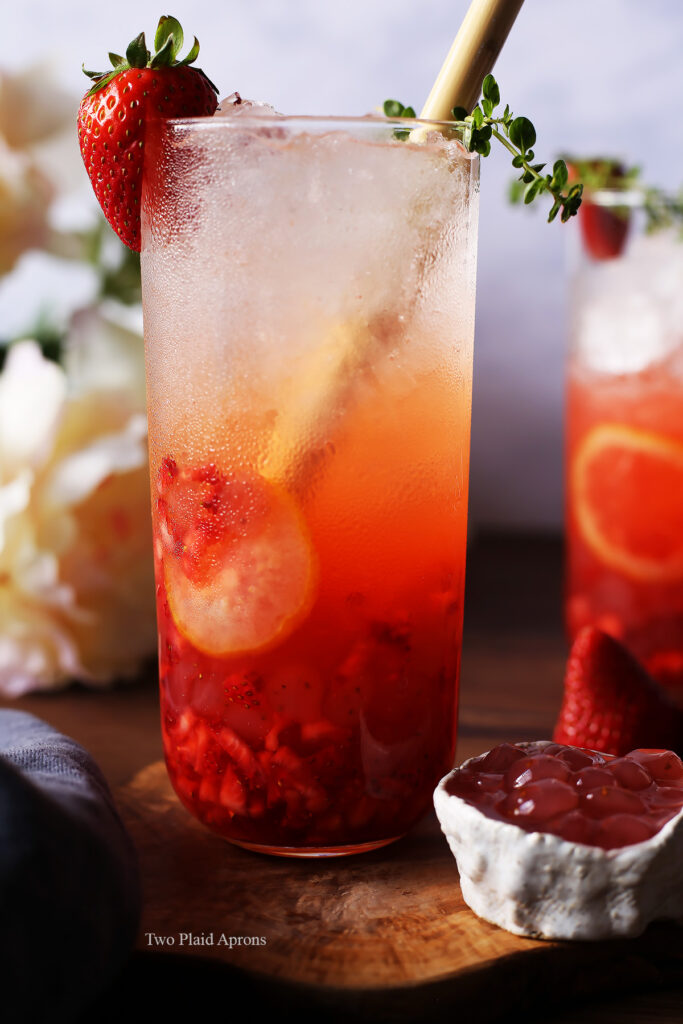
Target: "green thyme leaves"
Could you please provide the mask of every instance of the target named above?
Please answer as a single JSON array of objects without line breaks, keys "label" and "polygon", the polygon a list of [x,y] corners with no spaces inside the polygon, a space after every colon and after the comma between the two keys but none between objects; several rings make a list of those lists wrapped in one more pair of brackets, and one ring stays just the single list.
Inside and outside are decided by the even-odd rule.
[{"label": "green thyme leaves", "polygon": [[415,110],[411,107],[405,107],[399,101],[391,99],[384,102],[383,107],[383,111],[385,116],[392,119],[401,117],[412,118],[416,118]]},{"label": "green thyme leaves", "polygon": [[[406,107],[399,101],[391,99],[384,102],[383,107],[383,111],[385,116],[391,119],[404,118],[416,118],[415,110],[411,106]],[[394,129],[394,137],[401,140],[407,139],[411,133],[406,130]]]},{"label": "green thyme leaves", "polygon": [[[583,185],[578,182],[569,186],[568,168],[563,160],[556,161],[551,173],[545,172],[545,164],[535,162],[536,131],[532,122],[525,116],[515,117],[507,104],[501,114],[493,115],[501,102],[499,85],[491,73],[482,82],[482,98],[469,114],[464,108],[453,108],[452,119],[462,129],[464,147],[486,158],[490,153],[493,138],[507,150],[512,158],[512,164],[520,173],[516,186],[521,198],[528,204],[545,195],[553,200],[547,220],[553,221],[559,213],[562,221],[566,222],[577,213],[581,202]],[[413,109],[395,100],[389,100],[384,105],[384,113],[388,118],[415,117]],[[397,130],[396,137],[406,137],[409,133]]]},{"label": "green thyme leaves", "polygon": [[494,77],[488,74],[482,85],[482,98],[471,113],[463,117],[461,108],[453,110],[453,118],[464,123],[463,143],[467,148],[484,156],[489,156],[492,138],[503,145],[511,155],[513,167],[521,172],[517,182],[518,192],[526,205],[547,194],[553,200],[547,221],[553,221],[559,213],[564,223],[577,213],[581,202],[583,187],[579,182],[569,186],[569,173],[564,160],[556,160],[551,173],[545,172],[546,164],[535,162],[534,148],[537,137],[533,123],[525,116],[514,116],[507,104],[502,114],[494,117],[494,112],[500,104],[500,90]]}]

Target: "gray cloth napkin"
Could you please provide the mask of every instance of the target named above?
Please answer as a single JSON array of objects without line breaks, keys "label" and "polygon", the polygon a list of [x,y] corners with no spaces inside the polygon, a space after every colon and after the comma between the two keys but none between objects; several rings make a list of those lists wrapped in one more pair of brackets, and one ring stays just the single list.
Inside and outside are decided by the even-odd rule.
[{"label": "gray cloth napkin", "polygon": [[139,920],[140,894],[136,853],[115,808],[107,783],[95,762],[82,747],[34,716],[18,711],[0,709],[0,1019],[23,1024],[74,1020],[76,1013],[113,979],[133,946]]}]

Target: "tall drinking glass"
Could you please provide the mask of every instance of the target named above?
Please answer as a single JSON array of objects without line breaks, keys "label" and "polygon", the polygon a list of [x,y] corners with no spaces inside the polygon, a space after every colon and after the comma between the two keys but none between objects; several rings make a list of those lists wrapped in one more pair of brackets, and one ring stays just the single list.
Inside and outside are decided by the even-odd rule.
[{"label": "tall drinking glass", "polygon": [[448,127],[375,119],[274,118],[247,114],[157,123],[148,142],[143,208],[142,261],[158,613],[163,741],[170,778],[183,804],[213,831],[247,848],[285,855],[337,855],[376,848],[404,834],[430,806],[433,786],[453,763],[463,608],[475,285],[478,164]]},{"label": "tall drinking glass", "polygon": [[568,378],[567,523],[567,624],[572,637],[583,625],[596,625],[626,644],[679,702],[683,703],[683,244],[674,231],[643,232],[644,215],[636,195],[604,190],[591,196],[593,205],[610,209],[629,202],[632,224],[626,247],[615,258],[595,259],[582,252],[574,276],[572,298],[572,337]]}]

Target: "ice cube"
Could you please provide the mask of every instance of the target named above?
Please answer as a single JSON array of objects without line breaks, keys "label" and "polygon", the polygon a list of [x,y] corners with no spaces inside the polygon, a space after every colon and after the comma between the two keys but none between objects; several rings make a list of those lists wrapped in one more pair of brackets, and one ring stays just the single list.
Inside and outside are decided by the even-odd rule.
[{"label": "ice cube", "polygon": [[[354,125],[332,123],[319,132],[307,120],[257,124],[260,118],[245,118],[229,131],[191,131],[191,161],[169,144],[168,157],[174,168],[158,185],[173,191],[172,202],[159,201],[155,232],[163,243],[147,249],[145,260],[147,279],[163,280],[165,295],[192,295],[192,302],[176,303],[171,313],[147,313],[148,331],[164,335],[164,345],[152,346],[150,371],[158,400],[154,421],[187,433],[188,452],[225,430],[225,421],[259,422],[270,439],[274,415],[304,381],[327,381],[324,359],[347,366],[334,351],[341,337],[350,345],[366,336],[377,341],[365,356],[350,362],[363,397],[372,391],[377,374],[386,373],[396,394],[412,389],[417,375],[443,364],[443,352],[433,339],[443,337],[453,347],[456,340],[471,338],[474,247],[467,244],[474,230],[472,156],[438,136],[434,144],[415,145],[395,139],[391,126],[379,119],[354,135]],[[339,413],[354,395],[341,381],[328,405]],[[245,103],[230,97],[222,103],[221,116],[230,116]],[[181,379],[187,399],[182,406],[174,399]],[[198,414],[187,417],[187,406],[207,411],[204,423]],[[383,323],[389,324],[385,339],[377,336]],[[321,419],[319,437],[327,436]]]},{"label": "ice cube", "polygon": [[671,232],[636,237],[622,258],[591,265],[587,273],[579,277],[578,288],[580,297],[575,323],[577,345],[580,361],[587,368],[600,372],[615,374],[637,373],[671,356],[681,344],[681,324],[683,320],[683,246]]},{"label": "ice cube", "polygon": [[278,117],[283,116],[280,112],[276,111],[274,107],[262,101],[251,100],[242,98],[238,91],[236,91],[227,97],[221,100],[214,116],[219,117],[234,117],[247,113],[251,116]]}]

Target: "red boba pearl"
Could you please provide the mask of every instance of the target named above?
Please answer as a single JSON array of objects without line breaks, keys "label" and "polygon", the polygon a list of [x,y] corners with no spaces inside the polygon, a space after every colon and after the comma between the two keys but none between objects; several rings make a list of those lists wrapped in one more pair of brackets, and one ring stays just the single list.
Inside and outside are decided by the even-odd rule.
[{"label": "red boba pearl", "polygon": [[588,816],[594,818],[606,818],[610,816],[623,814],[630,815],[642,815],[646,809],[643,800],[633,792],[613,786],[603,786],[581,794],[581,809]]},{"label": "red boba pearl", "polygon": [[508,790],[547,778],[555,778],[565,782],[569,777],[570,771],[563,762],[554,757],[541,754],[517,761],[508,769],[505,775],[505,785]]},{"label": "red boba pearl", "polygon": [[498,806],[500,813],[524,827],[533,827],[576,808],[578,804],[578,795],[571,786],[556,778],[546,778],[521,787],[513,789]]},{"label": "red boba pearl", "polygon": [[526,752],[513,745],[504,743],[494,748],[486,754],[484,758],[478,763],[478,770],[488,773],[494,773],[505,772],[513,764],[526,756]]},{"label": "red boba pearl", "polygon": [[614,787],[618,784],[617,779],[604,768],[596,766],[591,766],[581,769],[574,777],[574,784],[577,789],[585,791],[602,787]]},{"label": "red boba pearl", "polygon": [[654,823],[641,817],[636,817],[627,813],[620,813],[605,818],[599,823],[597,839],[599,845],[606,849],[611,849],[636,844],[650,839],[656,830]]},{"label": "red boba pearl", "polygon": [[552,827],[552,832],[561,838],[573,842],[589,845],[596,845],[597,823],[588,818],[578,810],[573,810],[549,823]]},{"label": "red boba pearl", "polygon": [[504,790],[504,776],[498,773],[485,773],[481,772],[475,776],[475,789],[480,792],[493,793]]},{"label": "red boba pearl", "polygon": [[597,764],[592,754],[578,748],[566,748],[565,752],[559,755],[566,765],[573,771],[578,771],[584,768]]},{"label": "red boba pearl", "polygon": [[643,790],[652,784],[652,777],[642,765],[629,758],[617,758],[610,763],[606,768],[607,771],[613,773],[619,785],[626,789],[637,791]]},{"label": "red boba pearl", "polygon": [[476,772],[469,766],[458,771],[446,781],[446,788],[449,794],[458,796],[476,802],[478,795],[485,793],[494,793],[503,790],[503,776],[499,774]]},{"label": "red boba pearl", "polygon": [[627,758],[637,762],[644,767],[655,781],[669,784],[681,781],[683,785],[683,763],[679,757],[671,751],[644,749],[637,749],[627,754]]},{"label": "red boba pearl", "polygon": [[651,807],[658,808],[671,807],[677,809],[683,808],[683,788],[668,786],[658,786],[651,795],[649,793],[649,802]]}]

